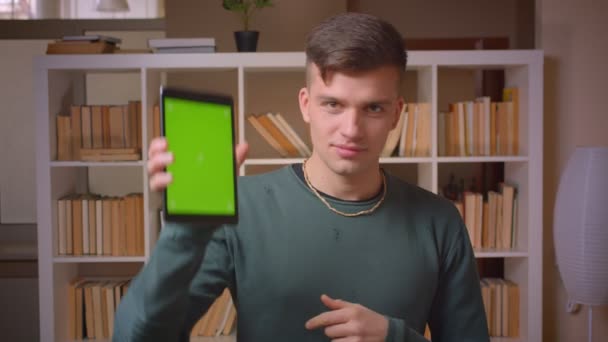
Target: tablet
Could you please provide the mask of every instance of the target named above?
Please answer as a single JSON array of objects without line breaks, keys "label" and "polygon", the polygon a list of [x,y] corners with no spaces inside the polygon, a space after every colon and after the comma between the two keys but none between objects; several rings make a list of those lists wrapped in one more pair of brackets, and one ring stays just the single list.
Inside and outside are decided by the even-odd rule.
[{"label": "tablet", "polygon": [[206,94],[174,88],[161,88],[161,133],[167,139],[169,151],[173,153],[174,162],[165,170],[172,174],[173,182],[164,190],[163,207],[165,221],[197,222],[214,224],[233,223],[238,222],[238,213],[236,181],[237,174],[236,166],[233,109],[233,99],[228,96]]}]

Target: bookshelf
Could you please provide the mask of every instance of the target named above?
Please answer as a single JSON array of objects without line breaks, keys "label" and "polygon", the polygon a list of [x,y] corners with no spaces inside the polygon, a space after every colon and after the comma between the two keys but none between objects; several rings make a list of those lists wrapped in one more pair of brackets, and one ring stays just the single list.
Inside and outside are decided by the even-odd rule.
[{"label": "bookshelf", "polygon": [[[235,97],[237,140],[250,142],[250,157],[238,172],[243,175],[272,169],[293,163],[301,162],[303,158],[281,158],[245,120],[249,113],[268,111],[275,101],[286,119],[310,147],[310,141],[297,109],[297,92],[292,91],[302,85],[305,57],[301,52],[282,53],[235,53],[156,55],[59,55],[40,56],[35,59],[36,172],[40,306],[40,329],[42,341],[68,340],[67,311],[67,285],[75,275],[112,276],[134,275],[148,259],[157,239],[160,195],[148,191],[145,161],[148,143],[151,138],[153,106],[158,102],[159,88],[162,84],[181,85],[173,75],[194,74],[193,78],[210,75],[201,87],[230,93]],[[415,51],[409,53],[406,92],[412,94],[407,101],[431,103],[431,149],[429,157],[383,157],[380,162],[391,170],[405,170],[418,185],[435,193],[441,191],[440,176],[444,170],[457,165],[476,165],[482,163],[504,163],[504,179],[518,186],[518,205],[516,249],[476,249],[476,258],[500,258],[504,260],[504,277],[516,282],[520,289],[520,338],[494,337],[492,342],[542,341],[542,241],[543,79],[543,56],[541,51],[529,50],[488,51]],[[442,92],[440,75],[447,70],[467,71],[483,69],[505,70],[505,87],[518,87],[520,92],[519,121],[519,156],[439,156],[437,120]],[[142,106],[142,160],[125,162],[100,162],[56,161],[55,115],[69,111],[70,104],[88,104],[97,94],[89,93],[92,87],[100,94],[102,86],[87,87],[87,83],[101,75],[122,80],[127,74],[136,88],[123,101],[140,99]],[[140,256],[65,256],[57,254],[57,199],[69,192],[93,189],[119,196],[126,186],[143,194],[144,218],[144,253]],[[263,82],[282,88],[266,98],[259,90],[258,84]],[[192,341],[234,341],[234,336],[215,338],[193,338]],[[276,82],[286,82],[286,88],[276,86]],[[118,101],[114,90],[111,101]]]}]

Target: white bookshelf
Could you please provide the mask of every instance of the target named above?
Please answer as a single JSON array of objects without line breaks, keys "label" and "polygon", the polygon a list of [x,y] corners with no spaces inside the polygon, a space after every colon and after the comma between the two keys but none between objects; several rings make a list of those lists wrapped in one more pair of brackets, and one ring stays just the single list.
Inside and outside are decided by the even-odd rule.
[{"label": "white bookshelf", "polygon": [[[72,277],[83,274],[100,276],[134,274],[148,259],[157,237],[159,195],[148,191],[145,161],[152,124],[151,115],[153,105],[158,102],[159,89],[174,73],[210,75],[221,78],[229,86],[223,86],[235,96],[238,140],[250,142],[250,157],[240,169],[241,175],[303,161],[301,158],[282,158],[263,141],[245,120],[247,113],[269,110],[257,101],[279,101],[291,103],[297,109],[297,92],[278,93],[276,97],[257,99],[257,81],[268,79],[282,79],[283,75],[300,75],[302,84],[305,58],[302,52],[284,53],[234,53],[159,55],[148,54],[128,55],[58,55],[42,56],[35,58],[36,162],[36,171],[41,341],[67,341],[67,284]],[[440,169],[448,168],[455,164],[497,162],[505,164],[505,180],[518,185],[517,249],[511,250],[476,250],[476,258],[504,258],[504,275],[520,285],[520,338],[492,338],[494,342],[542,341],[542,242],[543,78],[543,52],[530,50],[489,51],[417,51],[409,53],[408,76],[414,76],[415,101],[432,103],[431,156],[421,158],[381,158],[381,164],[415,171],[417,185],[438,194]],[[442,157],[437,154],[437,117],[439,96],[438,75],[444,69],[470,70],[481,69],[505,69],[505,85],[520,88],[520,156],[468,157]],[[56,143],[54,118],[57,113],[67,111],[70,104],[88,104],[92,95],[86,92],[87,75],[131,75],[140,88],[132,91],[142,103],[143,146],[142,161],[113,163],[54,161]],[[124,184],[116,185],[127,170],[135,180],[128,183],[144,194],[145,253],[141,256],[127,257],[84,256],[78,257],[56,255],[56,200],[68,192],[93,187],[111,192],[120,191]],[[297,110],[284,116],[304,139],[306,130]],[[234,341],[232,337],[197,338],[192,341]]]}]

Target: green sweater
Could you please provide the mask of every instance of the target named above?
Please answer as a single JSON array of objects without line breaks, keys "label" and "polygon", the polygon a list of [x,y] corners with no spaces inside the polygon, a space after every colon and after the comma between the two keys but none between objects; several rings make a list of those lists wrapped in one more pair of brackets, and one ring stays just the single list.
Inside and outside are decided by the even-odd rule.
[{"label": "green sweater", "polygon": [[[117,309],[113,341],[188,341],[191,328],[227,286],[230,290],[238,312],[237,331],[238,341],[328,341],[322,330],[308,331],[304,322],[328,309],[320,301],[321,294],[360,304],[389,318],[388,341],[426,342],[421,335],[428,321],[434,342],[489,341],[486,321],[475,260],[466,230],[457,210],[448,200],[388,175],[386,200],[373,214],[354,218],[334,214],[312,193],[290,166],[270,173],[239,178],[239,223],[215,228],[170,224],[165,225],[150,259],[133,281]],[[343,211],[354,212],[371,207],[376,201],[350,202],[328,199],[333,206]]]}]

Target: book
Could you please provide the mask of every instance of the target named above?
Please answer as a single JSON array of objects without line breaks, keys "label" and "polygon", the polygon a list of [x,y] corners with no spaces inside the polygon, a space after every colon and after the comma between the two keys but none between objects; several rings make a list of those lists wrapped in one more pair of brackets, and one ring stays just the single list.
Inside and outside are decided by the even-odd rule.
[{"label": "book", "polygon": [[122,42],[121,38],[104,35],[100,35],[97,34],[93,35],[69,35],[61,37],[61,41],[66,42],[94,42],[101,41],[106,42],[112,44],[118,44]]},{"label": "book", "polygon": [[509,87],[503,89],[503,101],[512,102],[510,128],[509,133],[511,137],[511,144],[510,155],[518,155],[519,153],[519,92],[518,88]]},{"label": "book", "polygon": [[148,40],[148,46],[151,48],[163,48],[196,47],[215,47],[215,38],[208,38],[201,37],[197,38],[156,38]]},{"label": "book", "polygon": [[418,122],[416,128],[416,145],[414,153],[415,157],[427,157],[431,155],[431,107],[429,103],[419,103],[416,104],[418,112]]},{"label": "book", "polygon": [[98,54],[113,53],[117,45],[103,41],[89,42],[71,42],[57,41],[48,43],[46,53],[49,54]]},{"label": "book", "polygon": [[284,119],[280,113],[275,113],[274,115],[279,122],[283,125],[299,147],[298,149],[302,151],[302,156],[306,157],[310,156],[312,154],[311,150],[304,142],[287,121]]},{"label": "book", "polygon": [[296,148],[291,142],[280,130],[272,121],[268,116],[264,115],[257,116],[257,120],[266,130],[278,143],[287,153],[289,157],[297,157],[299,154]]},{"label": "book", "polygon": [[58,255],[63,255],[67,254],[66,243],[67,245],[67,227],[66,208],[66,204],[69,204],[64,197],[57,200],[57,230],[58,242],[57,240]]},{"label": "book", "polygon": [[380,157],[390,157],[393,153],[398,145],[401,134],[404,119],[407,108],[407,104],[404,104],[400,113],[399,112],[399,117],[396,126],[390,131],[388,135],[383,149]]},{"label": "book", "polygon": [[156,48],[151,51],[154,53],[208,53],[212,53],[216,52],[216,50],[215,46],[201,46],[199,47],[180,47],[160,48]]},{"label": "book", "polygon": [[82,136],[81,119],[81,106],[77,105],[72,105],[70,113],[71,121],[70,119],[71,125],[71,130],[70,128],[72,144],[71,154],[72,158],[76,160],[80,159],[80,151],[82,147],[82,141],[81,134]]},{"label": "book", "polygon": [[288,141],[294,146],[301,157],[305,157],[310,155],[309,151],[305,145],[301,141],[297,136],[293,130],[285,120],[281,118],[276,114],[272,113],[267,113],[266,115],[279,130]]},{"label": "book", "polygon": [[255,115],[247,115],[247,119],[250,123],[261,136],[283,157],[287,157],[288,153],[275,139],[258,120]]},{"label": "book", "polygon": [[70,116],[58,115],[56,119],[57,137],[57,160],[62,161],[70,160],[72,157],[72,141],[71,120]]}]

